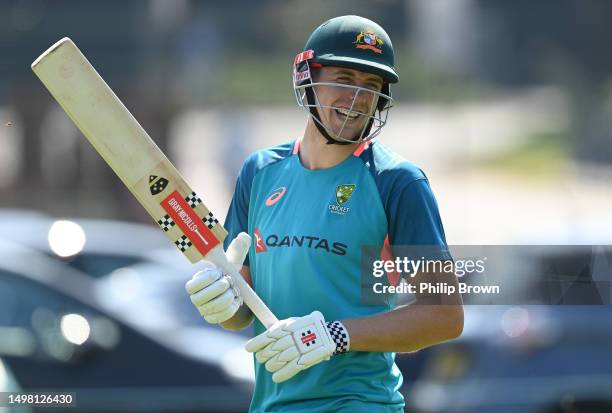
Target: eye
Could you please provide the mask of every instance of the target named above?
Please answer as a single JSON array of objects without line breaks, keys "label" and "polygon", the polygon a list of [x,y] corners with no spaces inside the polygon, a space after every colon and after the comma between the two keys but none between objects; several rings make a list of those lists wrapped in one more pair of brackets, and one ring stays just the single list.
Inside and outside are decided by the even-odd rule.
[{"label": "eye", "polygon": [[347,84],[351,84],[352,82],[352,80],[350,78],[346,77],[342,76],[344,77],[338,77],[337,80],[340,83]]}]

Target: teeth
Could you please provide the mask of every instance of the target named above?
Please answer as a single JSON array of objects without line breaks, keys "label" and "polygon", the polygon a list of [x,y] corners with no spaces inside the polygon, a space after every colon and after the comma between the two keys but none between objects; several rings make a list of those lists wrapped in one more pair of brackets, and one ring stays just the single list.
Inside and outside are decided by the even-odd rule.
[{"label": "teeth", "polygon": [[336,110],[340,113],[344,115],[347,115],[349,118],[354,119],[358,117],[360,115],[356,113],[342,108],[337,108]]}]

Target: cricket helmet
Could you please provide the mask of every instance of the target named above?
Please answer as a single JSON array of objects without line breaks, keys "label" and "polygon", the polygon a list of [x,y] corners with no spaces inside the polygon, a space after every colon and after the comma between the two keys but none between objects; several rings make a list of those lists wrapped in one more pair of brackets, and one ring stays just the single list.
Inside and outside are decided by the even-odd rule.
[{"label": "cricket helmet", "polygon": [[[390,38],[383,28],[373,21],[359,16],[350,15],[337,17],[326,21],[313,31],[306,43],[303,51],[296,56],[293,67],[293,82],[295,95],[299,106],[308,110],[321,134],[326,138],[329,144],[349,144],[372,138],[377,135],[385,124],[392,99],[389,84],[398,82],[399,78],[394,68],[394,51]],[[358,93],[374,93],[378,99],[373,113],[358,113],[369,118],[360,134],[350,139],[340,137],[341,132],[332,131],[324,125],[319,116],[318,109],[324,107],[318,100],[314,86],[319,85],[349,87],[355,88],[354,104]],[[381,91],[374,91],[356,86],[318,83],[312,79],[311,69],[322,66],[331,66],[347,68],[377,75],[383,78],[383,85]]]}]

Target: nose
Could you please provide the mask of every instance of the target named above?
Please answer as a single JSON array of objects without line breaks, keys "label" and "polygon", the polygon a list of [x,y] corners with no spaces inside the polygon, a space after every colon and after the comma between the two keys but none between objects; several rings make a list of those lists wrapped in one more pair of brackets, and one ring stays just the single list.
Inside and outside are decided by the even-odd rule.
[{"label": "nose", "polygon": [[358,108],[364,110],[367,108],[369,109],[375,99],[376,95],[366,88],[360,85],[359,88],[350,88],[350,100],[354,108]]}]

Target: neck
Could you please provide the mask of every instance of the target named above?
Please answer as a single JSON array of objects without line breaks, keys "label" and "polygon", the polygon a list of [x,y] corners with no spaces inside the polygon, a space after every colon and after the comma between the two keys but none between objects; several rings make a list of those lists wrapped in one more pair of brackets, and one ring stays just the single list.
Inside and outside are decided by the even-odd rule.
[{"label": "neck", "polygon": [[358,144],[340,145],[327,144],[326,140],[320,133],[314,124],[313,120],[309,118],[300,147],[299,154],[300,159],[304,167],[313,170],[330,168],[340,163],[346,159],[356,150]]}]

